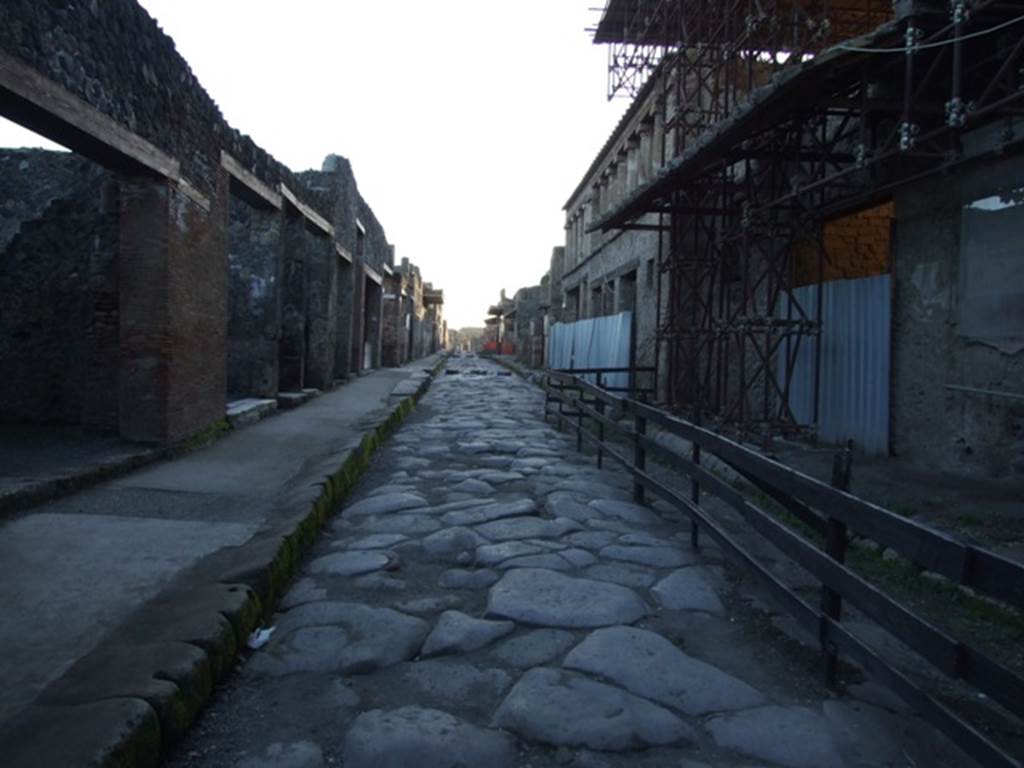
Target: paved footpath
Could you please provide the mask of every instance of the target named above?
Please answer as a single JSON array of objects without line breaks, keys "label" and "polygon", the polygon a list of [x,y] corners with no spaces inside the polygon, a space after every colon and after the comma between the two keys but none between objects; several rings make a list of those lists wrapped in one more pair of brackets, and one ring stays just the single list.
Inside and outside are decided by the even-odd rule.
[{"label": "paved footpath", "polygon": [[235,550],[262,531],[273,530],[293,512],[310,510],[309,489],[336,469],[367,432],[384,421],[396,397],[423,383],[423,369],[438,362],[430,357],[401,368],[376,370],[297,408],[231,433],[204,449],[136,471],[100,485],[39,506],[0,522],[0,559],[5,573],[0,589],[0,746],[12,720],[22,714],[38,694],[118,629],[131,614],[181,579],[183,589],[198,591],[186,577],[191,568],[216,553]]},{"label": "paved footpath", "polygon": [[412,768],[535,766],[857,766],[968,765],[883,691],[868,684],[857,686],[860,698],[832,698],[817,686],[816,667],[746,620],[750,605],[733,594],[731,576],[711,547],[694,554],[679,520],[632,502],[624,473],[600,470],[541,417],[543,397],[535,387],[475,358],[454,358],[404,427],[392,439],[313,552],[280,606],[269,642],[248,659],[168,762],[169,766]]}]

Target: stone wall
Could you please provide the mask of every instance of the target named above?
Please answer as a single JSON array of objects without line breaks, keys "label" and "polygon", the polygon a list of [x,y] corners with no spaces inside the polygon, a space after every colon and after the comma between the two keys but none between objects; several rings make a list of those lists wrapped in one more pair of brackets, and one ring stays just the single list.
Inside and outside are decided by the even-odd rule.
[{"label": "stone wall", "polygon": [[283,265],[283,214],[275,209],[253,207],[233,195],[230,202],[228,239],[229,309],[228,392],[233,397],[274,397],[278,391],[278,347],[281,331],[281,281]]},{"label": "stone wall", "polygon": [[[90,376],[117,378],[100,392],[89,386],[79,395],[82,410],[110,409],[110,397],[120,403],[119,432],[130,439],[167,443],[200,431],[223,418],[226,394],[273,396],[279,388],[326,387],[363,363],[364,329],[368,329],[373,366],[381,362],[381,295],[375,287],[365,302],[365,267],[383,275],[393,262],[393,251],[377,218],[359,192],[348,160],[330,155],[321,170],[295,174],[229,125],[169,39],[135,0],[72,0],[68,2],[11,0],[0,5],[0,54],[14,58],[9,72],[24,64],[86,103],[83,108],[56,92],[53,111],[5,101],[3,113],[108,165],[116,177],[103,201],[116,224],[105,239],[107,260],[92,259],[88,282],[105,297],[96,306],[116,309],[116,316],[89,326],[106,339],[116,338],[118,353],[91,368]],[[10,201],[0,213],[0,243],[6,242],[24,222],[42,214],[72,171],[42,155],[30,159],[31,181],[9,172],[25,163],[25,157],[0,157],[0,199]],[[119,141],[89,107],[180,163],[180,176],[160,160],[161,178],[135,178],[140,169],[115,147]],[[421,300],[411,293],[419,323],[407,339],[407,354],[423,354]],[[319,216],[331,224],[333,236],[312,222]],[[352,255],[353,264],[337,253],[336,245]],[[285,199],[283,210],[275,209],[278,190]],[[83,135],[75,119],[94,126]],[[134,152],[154,155],[139,141]],[[96,418],[96,425],[110,424],[109,416]],[[82,117],[67,117],[67,106]]]},{"label": "stone wall", "polygon": [[1024,351],[1003,351],[992,345],[971,341],[958,333],[958,293],[960,258],[961,199],[959,185],[947,179],[940,187],[929,182],[904,189],[895,197],[894,308],[892,331],[892,440],[894,453],[927,466],[960,473],[1024,478],[1024,402],[948,390],[945,385],[965,386],[1014,393],[1024,393]]},{"label": "stone wall", "polygon": [[[0,219],[5,236],[0,241],[0,378],[0,422],[85,425],[103,432],[117,429],[116,373],[118,311],[117,290],[117,194],[110,177],[97,166],[68,153],[0,151],[3,199]],[[39,185],[28,181],[38,168]]]}]

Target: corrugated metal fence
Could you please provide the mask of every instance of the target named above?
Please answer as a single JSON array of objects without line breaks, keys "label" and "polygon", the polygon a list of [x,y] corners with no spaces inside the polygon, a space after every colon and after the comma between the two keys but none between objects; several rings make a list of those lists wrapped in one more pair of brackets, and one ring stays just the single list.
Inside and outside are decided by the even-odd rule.
[{"label": "corrugated metal fence", "polygon": [[[822,328],[818,438],[825,443],[842,443],[851,438],[858,448],[872,454],[886,454],[889,446],[889,416],[891,329],[891,278],[889,274],[865,278],[830,282],[822,286]],[[803,338],[798,352],[790,390],[790,405],[798,423],[813,424],[814,365],[815,347],[813,338]],[[794,290],[795,297],[810,318],[815,316],[817,303],[817,287],[809,286]],[[784,303],[779,317],[785,317],[788,306]]]},{"label": "corrugated metal fence", "polygon": [[[628,368],[630,364],[632,313],[627,311],[615,315],[582,320],[571,323],[557,323],[551,327],[548,349],[548,367],[563,370],[593,368]],[[608,387],[629,387],[629,375],[624,374],[604,374],[601,382]],[[596,375],[590,374],[584,377],[592,383],[596,382]]]}]

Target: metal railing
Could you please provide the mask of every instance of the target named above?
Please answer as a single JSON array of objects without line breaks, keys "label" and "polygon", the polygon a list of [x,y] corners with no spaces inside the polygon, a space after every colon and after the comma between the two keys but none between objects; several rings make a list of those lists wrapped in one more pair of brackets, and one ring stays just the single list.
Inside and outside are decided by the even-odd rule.
[{"label": "metal railing", "polygon": [[[697,546],[702,531],[765,586],[773,599],[805,629],[818,637],[823,653],[826,682],[833,686],[840,653],[855,662],[986,768],[1022,768],[1022,763],[930,695],[841,623],[843,602],[847,602],[949,678],[966,682],[1018,717],[1024,716],[1024,679],[983,652],[953,637],[844,565],[849,530],[893,550],[919,566],[1013,606],[1024,608],[1024,565],[990,551],[961,542],[846,492],[850,473],[849,450],[837,456],[831,485],[822,483],[723,436],[634,399],[619,396],[569,374],[549,370],[545,378],[545,419],[553,415],[559,428],[574,430],[580,451],[585,441],[596,448],[599,467],[607,456],[624,466],[634,477],[634,496],[639,503],[651,492],[690,517],[692,545]],[[821,582],[821,606],[813,606],[778,579],[725,530],[699,502],[704,491],[716,495],[742,515],[748,526]],[[824,538],[821,549],[701,464],[702,452],[718,458]],[[648,456],[689,477],[689,497],[655,479],[647,468]],[[647,436],[648,424],[691,442],[690,456],[673,451]],[[632,456],[624,455],[605,438],[611,432],[633,446]]]}]

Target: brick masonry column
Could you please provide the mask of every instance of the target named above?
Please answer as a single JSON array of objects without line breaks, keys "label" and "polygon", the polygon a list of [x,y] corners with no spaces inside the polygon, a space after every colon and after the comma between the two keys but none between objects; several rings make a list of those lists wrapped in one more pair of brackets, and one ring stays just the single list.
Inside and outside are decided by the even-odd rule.
[{"label": "brick masonry column", "polygon": [[223,419],[225,411],[227,345],[226,178],[221,181],[208,209],[168,181],[124,176],[120,181],[120,304],[119,431],[124,438],[145,442],[166,443],[184,439]]}]

